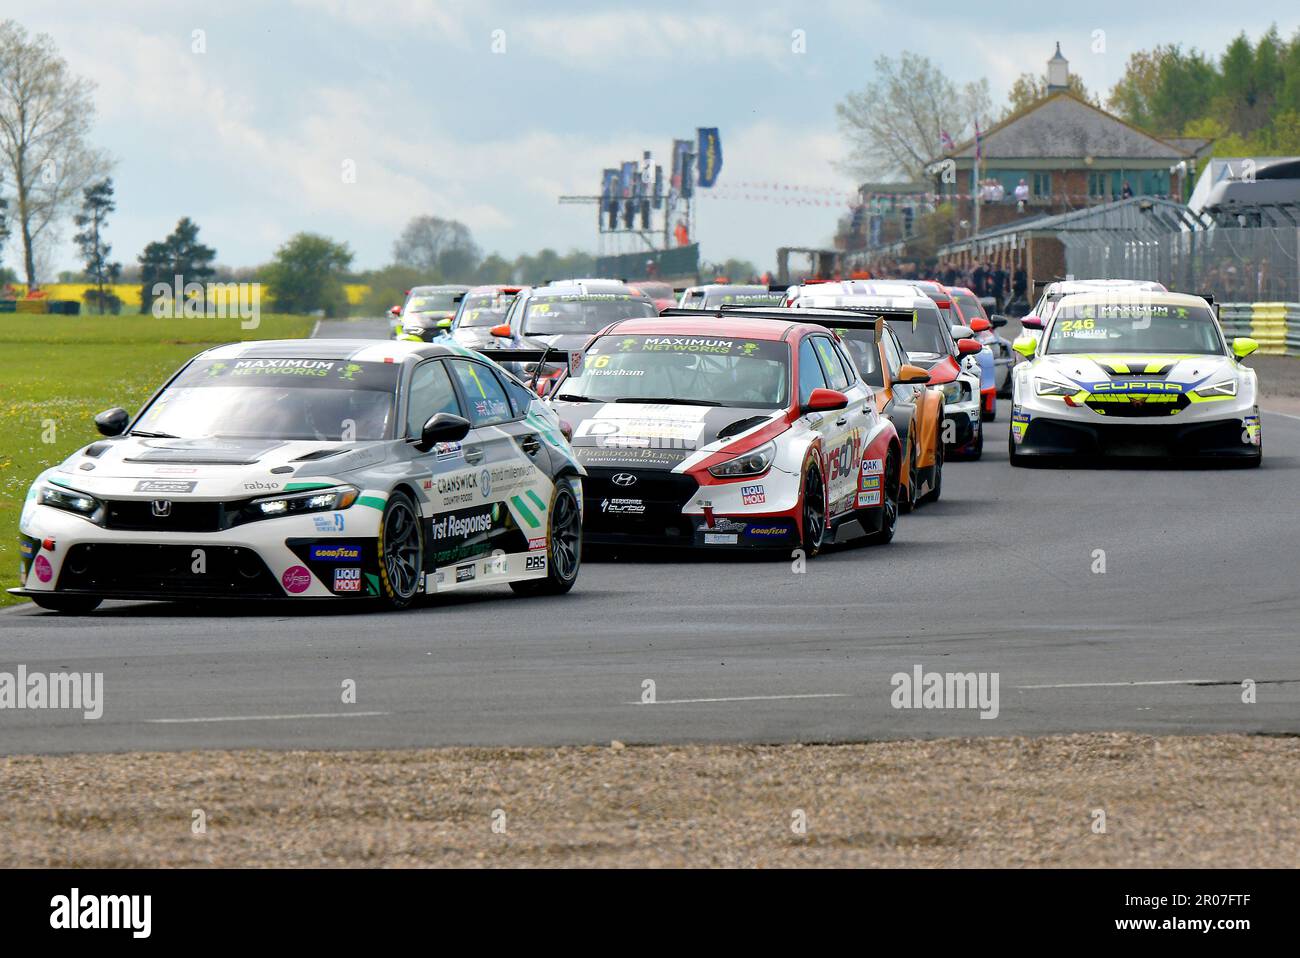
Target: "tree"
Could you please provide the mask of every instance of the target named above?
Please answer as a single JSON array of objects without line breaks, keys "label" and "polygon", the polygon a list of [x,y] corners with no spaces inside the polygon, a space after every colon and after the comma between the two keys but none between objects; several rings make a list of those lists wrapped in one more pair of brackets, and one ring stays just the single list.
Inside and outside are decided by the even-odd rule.
[{"label": "tree", "polygon": [[215,250],[198,242],[199,227],[188,217],[183,217],[166,240],[150,242],[139,256],[141,291],[141,313],[150,313],[154,299],[153,288],[156,283],[164,283],[171,287],[175,283],[202,282],[214,274],[211,264],[216,255]]},{"label": "tree", "polygon": [[[1010,116],[1036,103],[1048,95],[1048,83],[1046,75],[1035,75],[1031,73],[1022,73],[1013,84],[1009,93],[1009,101],[1002,118]],[[1094,105],[1099,105],[1096,97],[1089,93],[1079,74],[1069,73],[1068,78],[1068,90],[1081,99]]]},{"label": "tree", "polygon": [[109,167],[105,157],[88,147],[86,139],[94,120],[93,83],[72,74],[48,35],[40,34],[33,38],[13,20],[0,21],[0,169],[14,185],[15,199],[13,214],[23,251],[23,266],[29,286],[37,286],[37,246],[49,238],[50,226],[67,213],[84,187]]},{"label": "tree", "polygon": [[987,79],[958,88],[930,59],[905,51],[896,61],[884,55],[875,61],[876,76],[861,91],[849,94],[836,108],[840,126],[850,143],[850,157],[845,166],[854,173],[872,177],[904,174],[914,181],[923,179],[925,165],[941,153],[944,134],[959,142],[972,132],[977,121],[983,130],[990,125],[991,100]]},{"label": "tree", "polygon": [[104,240],[103,235],[108,215],[116,210],[112,180],[106,178],[84,189],[82,208],[73,221],[82,230],[73,237],[83,257],[86,275],[96,284],[95,301],[98,308],[103,313],[107,308],[121,306],[116,296],[106,297],[104,286],[116,282],[121,273],[121,263],[108,261],[112,246]]},{"label": "tree", "polygon": [[403,230],[393,248],[394,261],[398,264],[419,269],[424,273],[426,283],[466,281],[479,263],[481,254],[468,227],[457,221],[427,215],[414,217]]},{"label": "tree", "polygon": [[262,271],[262,277],[268,286],[277,312],[310,313],[321,309],[327,317],[346,313],[347,300],[343,288],[343,279],[352,262],[353,254],[346,243],[337,243],[319,234],[300,232],[279,248],[272,263]]}]

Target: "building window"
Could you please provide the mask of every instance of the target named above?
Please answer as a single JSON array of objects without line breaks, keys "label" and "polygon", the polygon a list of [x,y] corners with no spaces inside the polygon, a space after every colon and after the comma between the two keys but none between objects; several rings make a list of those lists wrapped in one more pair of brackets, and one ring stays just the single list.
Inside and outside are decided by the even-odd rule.
[{"label": "building window", "polygon": [[1110,185],[1110,176],[1109,172],[1090,172],[1088,175],[1088,192],[1090,197],[1108,197],[1112,191]]},{"label": "building window", "polygon": [[1035,197],[1050,197],[1052,192],[1051,187],[1051,174],[1044,172],[1037,172],[1033,174],[1032,192]]}]

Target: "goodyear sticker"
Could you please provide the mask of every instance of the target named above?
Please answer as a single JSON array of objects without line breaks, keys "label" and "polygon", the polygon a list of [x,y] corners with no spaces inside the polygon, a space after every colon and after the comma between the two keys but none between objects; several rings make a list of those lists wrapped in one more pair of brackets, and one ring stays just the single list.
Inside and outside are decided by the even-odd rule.
[{"label": "goodyear sticker", "polygon": [[1031,418],[1029,414],[1018,410],[1014,410],[1011,425],[1012,436],[1017,443],[1022,442]]},{"label": "goodyear sticker", "polygon": [[1254,445],[1260,445],[1262,440],[1262,434],[1260,420],[1258,416],[1247,416],[1243,418],[1243,438],[1246,443]]},{"label": "goodyear sticker", "polygon": [[881,501],[881,493],[878,491],[864,492],[859,493],[857,497],[857,504],[859,507],[880,505]]}]

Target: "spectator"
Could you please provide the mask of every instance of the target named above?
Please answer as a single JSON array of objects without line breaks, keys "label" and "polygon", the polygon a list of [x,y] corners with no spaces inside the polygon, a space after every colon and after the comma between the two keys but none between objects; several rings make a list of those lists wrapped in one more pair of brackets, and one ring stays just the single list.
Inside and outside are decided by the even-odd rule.
[{"label": "spectator", "polygon": [[985,264],[981,262],[977,266],[972,275],[972,291],[977,298],[987,295],[987,288],[988,270]]},{"label": "spectator", "polygon": [[1123,183],[1121,193],[1121,198],[1124,199],[1132,198],[1134,194],[1131,186],[1128,180],[1124,180]]},{"label": "spectator", "polygon": [[1024,178],[1021,178],[1014,190],[1014,194],[1019,212],[1024,212],[1029,195],[1029,188]]},{"label": "spectator", "polygon": [[995,267],[991,276],[990,293],[995,298],[995,310],[1002,313],[1004,297],[1008,279],[1008,275],[1000,262]]},{"label": "spectator", "polygon": [[990,189],[990,199],[994,202],[1002,202],[1005,198],[1005,191],[1000,181],[993,180]]}]

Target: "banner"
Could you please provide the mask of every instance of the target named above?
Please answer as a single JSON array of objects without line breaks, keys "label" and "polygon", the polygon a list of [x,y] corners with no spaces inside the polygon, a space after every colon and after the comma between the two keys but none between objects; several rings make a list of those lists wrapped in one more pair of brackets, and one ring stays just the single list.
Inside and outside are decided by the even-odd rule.
[{"label": "banner", "polygon": [[692,178],[691,174],[692,148],[693,144],[691,140],[675,139],[673,146],[673,155],[671,185],[672,192],[676,197],[689,198],[692,194]]},{"label": "banner", "polygon": [[600,219],[603,223],[607,217],[610,230],[616,228],[618,211],[618,195],[620,175],[618,168],[605,168],[602,174],[602,182],[600,212]]},{"label": "banner", "polygon": [[702,188],[710,188],[714,186],[721,168],[723,160],[719,130],[718,128],[698,128],[698,186]]}]

